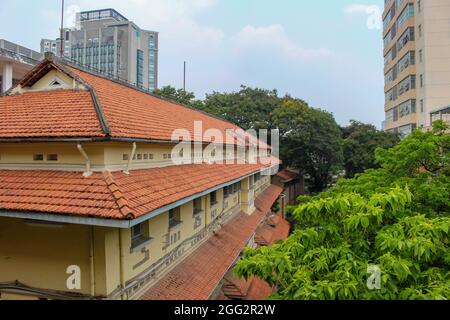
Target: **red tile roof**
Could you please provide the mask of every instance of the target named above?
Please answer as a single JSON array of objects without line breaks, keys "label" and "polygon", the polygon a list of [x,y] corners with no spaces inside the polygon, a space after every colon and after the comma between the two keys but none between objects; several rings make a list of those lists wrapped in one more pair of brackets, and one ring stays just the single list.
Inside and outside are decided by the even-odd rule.
[{"label": "red tile roof", "polygon": [[300,177],[298,173],[288,170],[287,171],[286,169],[279,172],[278,172],[277,176],[281,178],[283,181],[287,182],[291,181]]},{"label": "red tile roof", "polygon": [[281,217],[281,215],[276,215],[278,216],[271,217],[266,223],[262,225],[258,228],[256,233],[255,240],[258,245],[265,246],[272,245],[277,241],[286,239],[289,235],[290,229],[290,225],[288,221]]},{"label": "red tile roof", "polygon": [[260,223],[261,223],[273,204],[282,192],[282,188],[275,186],[270,186],[256,199],[255,203],[258,208],[251,216],[241,212],[222,228],[218,233],[203,244],[160,280],[141,297],[142,300],[204,300],[208,299],[231,267]]},{"label": "red tile roof", "polygon": [[96,173],[85,179],[80,172],[0,170],[0,210],[29,211],[37,213],[48,213],[116,219],[124,219],[141,216],[164,206],[205,191],[209,189],[259,171],[264,166],[245,164],[201,164],[197,165],[184,165],[131,171],[130,176],[121,172],[105,173]]},{"label": "red tile roof", "polygon": [[100,124],[94,109],[92,97],[88,91],[59,90],[55,91],[37,92],[29,92],[21,95],[0,97],[0,137],[5,138],[36,137],[100,137],[104,135],[101,129]]},{"label": "red tile roof", "polygon": [[265,300],[271,296],[274,291],[274,287],[273,289],[267,282],[258,278],[253,278],[253,280],[248,293],[245,300],[250,300],[254,301],[259,300]]},{"label": "red tile roof", "polygon": [[[0,97],[0,138],[39,137],[105,137],[173,141],[178,141],[178,137],[171,137],[176,129],[185,129],[191,134],[191,141],[210,143],[211,140],[203,136],[207,129],[218,129],[226,140],[226,131],[230,129],[239,130],[240,134],[232,139],[231,144],[246,145],[253,143],[258,143],[258,139],[246,133],[234,124],[156,96],[129,86],[83,70],[75,65],[68,66],[67,62],[45,60],[26,75],[20,84],[25,87],[33,84],[50,70],[55,69],[66,73],[87,87],[87,91],[64,90],[59,92],[53,90],[40,93],[26,93],[11,97]],[[194,124],[197,120],[202,122],[202,132],[194,132]],[[268,147],[265,143],[259,141],[260,147]],[[227,141],[214,141],[219,144]]]}]

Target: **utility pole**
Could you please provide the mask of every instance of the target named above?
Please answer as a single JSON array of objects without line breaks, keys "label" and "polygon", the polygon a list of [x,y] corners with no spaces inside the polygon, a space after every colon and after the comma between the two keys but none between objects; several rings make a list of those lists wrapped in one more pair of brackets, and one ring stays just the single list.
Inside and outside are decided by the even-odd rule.
[{"label": "utility pole", "polygon": [[61,20],[60,38],[60,56],[61,58],[64,57],[64,29],[63,31],[64,25],[64,9],[65,7],[64,2],[66,1],[62,0]]},{"label": "utility pole", "polygon": [[186,61],[184,61],[184,65],[183,80],[183,91],[186,91]]}]

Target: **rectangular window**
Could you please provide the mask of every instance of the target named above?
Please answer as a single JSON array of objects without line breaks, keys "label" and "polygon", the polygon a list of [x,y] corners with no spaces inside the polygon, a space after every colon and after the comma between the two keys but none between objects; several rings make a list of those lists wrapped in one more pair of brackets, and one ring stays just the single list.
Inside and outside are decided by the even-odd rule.
[{"label": "rectangular window", "polygon": [[409,18],[414,16],[414,4],[408,4],[399,16],[397,22],[397,28],[400,29],[400,28]]},{"label": "rectangular window", "polygon": [[419,51],[419,62],[422,63],[423,61],[423,51],[421,48]]},{"label": "rectangular window", "polygon": [[194,216],[201,214],[203,211],[202,203],[202,199],[200,198],[198,198],[194,200]]},{"label": "rectangular window", "polygon": [[420,76],[420,87],[423,88],[424,86],[424,77],[422,73]]},{"label": "rectangular window", "polygon": [[143,237],[142,224],[135,225],[137,226],[132,227],[131,232],[131,237],[133,242],[139,238]]},{"label": "rectangular window", "polygon": [[424,111],[424,101],[422,98],[420,101],[421,113],[425,112]]},{"label": "rectangular window", "polygon": [[402,48],[406,46],[406,44],[410,41],[414,41],[415,39],[415,37],[414,28],[408,28],[399,38],[398,42],[397,43],[397,52],[399,52]]},{"label": "rectangular window", "polygon": [[398,71],[401,72],[411,65],[415,65],[415,52],[413,51],[409,51],[404,57],[399,60],[398,67]]},{"label": "rectangular window", "polygon": [[392,108],[391,110],[387,111],[385,117],[386,122],[392,122],[394,118],[394,112]]},{"label": "rectangular window", "polygon": [[414,99],[410,100],[409,100],[399,105],[398,109],[399,114],[399,118],[401,118],[410,115],[408,114],[416,113],[416,100]]},{"label": "rectangular window", "polygon": [[58,161],[58,155],[56,154],[48,154],[47,157],[47,161]]},{"label": "rectangular window", "polygon": [[407,77],[398,84],[398,94],[399,96],[407,92],[416,88],[416,76],[412,75]]},{"label": "rectangular window", "polygon": [[216,205],[218,203],[217,198],[217,192],[215,191],[210,194],[210,199],[211,205]]},{"label": "rectangular window", "polygon": [[169,211],[169,228],[173,228],[177,226],[181,223],[180,208],[176,208]]},{"label": "rectangular window", "polygon": [[36,154],[34,155],[33,156],[33,161],[43,161],[44,159],[44,155],[42,154]]},{"label": "rectangular window", "polygon": [[228,198],[230,194],[230,190],[229,187],[225,187],[224,190],[224,198],[226,199]]},{"label": "rectangular window", "polygon": [[148,235],[149,232],[148,227],[148,222],[144,222],[144,223],[139,224],[131,228],[131,248],[134,249],[142,245],[146,245],[151,239]]}]

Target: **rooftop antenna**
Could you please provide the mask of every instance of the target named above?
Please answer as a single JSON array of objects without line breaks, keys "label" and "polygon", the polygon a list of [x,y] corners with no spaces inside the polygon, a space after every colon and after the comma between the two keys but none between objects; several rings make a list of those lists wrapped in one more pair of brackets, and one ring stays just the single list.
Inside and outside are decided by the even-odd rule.
[{"label": "rooftop antenna", "polygon": [[183,91],[186,91],[186,61],[184,61],[184,65],[183,80]]},{"label": "rooftop antenna", "polygon": [[64,9],[65,7],[64,2],[66,1],[62,0],[61,20],[60,38],[60,57],[64,57],[64,29],[63,31],[64,25]]}]

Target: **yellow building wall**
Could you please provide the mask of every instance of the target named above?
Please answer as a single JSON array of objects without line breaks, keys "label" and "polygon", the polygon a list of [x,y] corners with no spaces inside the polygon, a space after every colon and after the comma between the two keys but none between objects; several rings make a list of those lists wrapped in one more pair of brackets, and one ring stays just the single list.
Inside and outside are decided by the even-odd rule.
[{"label": "yellow building wall", "polygon": [[[66,282],[69,276],[66,272],[68,266],[75,265],[81,267],[81,291],[71,291],[90,295],[93,281],[95,286],[94,295],[98,297],[108,297],[132,280],[146,271],[162,258],[170,253],[188,239],[196,235],[213,222],[212,211],[216,212],[216,217],[225,214],[240,205],[245,212],[252,213],[255,209],[253,205],[255,189],[264,190],[271,177],[263,177],[251,187],[248,177],[242,183],[242,191],[231,195],[225,200],[223,188],[217,191],[217,205],[211,206],[210,195],[201,196],[203,210],[201,214],[202,224],[195,229],[194,201],[188,202],[180,207],[180,219],[182,223],[173,229],[169,229],[169,213],[165,212],[145,222],[147,235],[153,239],[145,247],[133,251],[131,239],[131,229],[123,229],[74,225],[42,225],[28,224],[21,219],[0,218],[0,282],[19,281],[30,286],[38,288],[67,291]],[[198,246],[201,242],[180,252],[178,257],[162,272],[167,272]],[[179,240],[171,244],[167,242],[174,233],[179,234]],[[2,299],[16,299],[15,295],[3,294]],[[91,269],[91,240],[93,251],[93,269]],[[20,299],[30,297],[20,295]]]},{"label": "yellow building wall", "polygon": [[18,281],[31,287],[44,288],[64,291],[68,291],[66,283],[69,276],[66,272],[69,266],[76,265],[81,268],[81,290],[73,290],[79,293],[90,294],[90,227],[75,225],[54,225],[50,226],[29,224],[21,219],[0,218],[0,282],[7,282]]},{"label": "yellow building wall", "polygon": [[40,90],[38,91],[51,89],[50,84],[55,80],[53,79],[57,78],[63,82],[62,85],[63,88],[68,88],[72,89],[74,85],[74,80],[65,74],[56,70],[51,70],[31,87],[31,90]]},{"label": "yellow building wall", "polygon": [[[67,165],[71,166],[76,165],[82,166],[86,163],[84,159],[77,148],[77,143],[0,143],[0,165],[35,165],[52,167],[53,166],[63,166]],[[84,143],[83,146],[91,161],[91,165],[103,165],[105,157],[103,149],[105,144],[99,143]],[[47,161],[47,154],[58,154],[58,161]],[[44,154],[44,161],[34,161],[32,156],[36,154]]]}]

